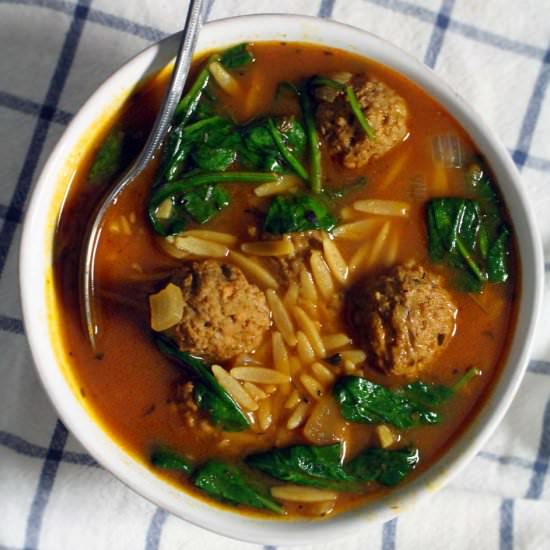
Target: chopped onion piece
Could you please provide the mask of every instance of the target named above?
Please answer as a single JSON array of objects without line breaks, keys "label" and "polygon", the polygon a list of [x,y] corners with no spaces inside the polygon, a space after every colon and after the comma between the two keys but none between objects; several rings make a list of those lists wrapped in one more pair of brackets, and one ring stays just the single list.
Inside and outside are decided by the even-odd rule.
[{"label": "chopped onion piece", "polygon": [[334,72],[327,75],[330,79],[335,81],[341,84],[346,84],[351,80],[352,76],[353,76],[351,72],[345,71],[337,71],[339,72]]},{"label": "chopped onion piece", "polygon": [[158,219],[169,219],[171,216],[173,206],[171,197],[167,197],[157,208],[155,213]]},{"label": "chopped onion piece", "polygon": [[454,134],[435,135],[432,139],[432,155],[434,160],[441,162],[448,167],[461,168],[463,167],[465,158],[464,149],[462,142],[458,136]]},{"label": "chopped onion piece", "polygon": [[181,321],[183,314],[183,298],[181,290],[176,284],[169,283],[166,287],[156,294],[150,295],[149,300],[151,315],[151,328],[158,332],[166,330],[176,325]]},{"label": "chopped onion piece", "polygon": [[381,447],[385,449],[391,447],[395,442],[395,434],[391,428],[383,424],[376,426],[375,430]]},{"label": "chopped onion piece", "polygon": [[303,432],[305,437],[312,443],[316,445],[325,445],[345,440],[348,429],[346,422],[341,415],[339,407],[332,395],[328,394],[318,401],[315,405],[308,419]]}]

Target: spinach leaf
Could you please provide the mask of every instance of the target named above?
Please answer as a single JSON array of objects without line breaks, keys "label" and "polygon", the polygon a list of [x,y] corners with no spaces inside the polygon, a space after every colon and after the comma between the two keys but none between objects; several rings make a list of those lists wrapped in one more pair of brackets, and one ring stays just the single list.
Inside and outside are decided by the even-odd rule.
[{"label": "spinach leaf", "polygon": [[187,475],[189,475],[193,472],[193,467],[189,460],[172,450],[166,447],[159,447],[154,449],[150,456],[151,463],[154,467],[162,469],[177,470],[182,472]]},{"label": "spinach leaf", "polygon": [[[215,169],[225,170],[235,159],[235,154],[233,150],[230,151],[230,158],[219,157],[213,162],[207,157],[218,152],[214,149],[224,149],[224,141],[231,135],[234,127],[232,123],[223,117],[212,115],[185,126],[181,125],[172,128],[164,146],[161,165],[154,188],[157,189],[161,186],[176,180],[182,172],[185,164],[191,153],[198,156],[198,165],[202,164],[201,160],[206,157],[207,166]],[[209,170],[212,168],[203,168]]]},{"label": "spinach leaf", "polygon": [[481,372],[475,368],[470,368],[463,374],[453,386],[449,387],[437,384],[428,384],[420,380],[395,389],[390,389],[362,377],[348,376],[338,379],[333,388],[333,394],[340,408],[340,412],[345,419],[353,422],[373,424],[390,424],[401,429],[414,427],[424,424],[436,424],[442,420],[441,414],[434,410],[450,400],[463,386]]},{"label": "spinach leaf", "polygon": [[264,230],[272,234],[281,234],[319,229],[330,231],[336,226],[336,221],[327,208],[320,200],[308,195],[300,195],[298,196],[277,196],[272,202],[268,210],[264,225]]},{"label": "spinach leaf", "polygon": [[408,396],[403,391],[394,391],[361,377],[347,376],[337,381],[333,389],[333,394],[340,408],[340,412],[345,419],[352,422],[375,424],[390,424],[398,428],[408,428],[424,424],[434,424],[440,422],[441,416],[436,412],[427,408],[421,402],[411,399],[412,395]]},{"label": "spinach leaf", "polygon": [[376,481],[382,485],[390,487],[396,485],[410,473],[416,466],[420,460],[419,451],[415,448],[408,448],[396,450],[390,450],[378,448],[369,448],[351,461],[345,467],[350,475],[364,482],[371,481]]},{"label": "spinach leaf", "polygon": [[318,487],[329,487],[349,486],[348,482],[353,481],[341,466],[341,452],[340,443],[332,445],[320,446],[298,445],[252,455],[245,459],[248,465],[281,480],[293,483]]},{"label": "spinach leaf", "polygon": [[283,508],[273,500],[267,488],[252,478],[250,474],[240,467],[214,459],[204,464],[196,473],[193,480],[196,487],[200,489],[213,498],[236,505],[244,505],[256,508],[269,510],[279,514],[283,514]]},{"label": "spinach leaf", "polygon": [[124,131],[114,128],[107,136],[100,147],[91,166],[88,177],[88,182],[95,186],[103,185],[109,182],[122,168],[123,152],[123,148],[125,136]]},{"label": "spinach leaf", "polygon": [[509,277],[508,257],[511,253],[510,231],[503,219],[501,202],[486,169],[481,162],[473,162],[466,171],[466,187],[475,198],[470,200],[454,198],[433,199],[428,205],[427,214],[430,259],[436,263],[444,263],[455,269],[457,287],[468,292],[479,292],[485,282],[498,283],[505,282]]},{"label": "spinach leaf", "polygon": [[239,68],[255,61],[253,54],[248,49],[248,43],[242,43],[225,50],[220,57],[220,61],[225,68],[230,69]]},{"label": "spinach leaf", "polygon": [[320,446],[298,445],[249,456],[246,461],[249,465],[277,479],[297,484],[343,491],[355,492],[361,490],[361,484],[374,481],[389,486],[397,483],[417,465],[419,458],[418,449],[387,450],[375,448],[368,448],[348,463],[342,463],[342,451],[340,442],[332,445]]},{"label": "spinach leaf", "polygon": [[[304,129],[295,117],[280,117],[276,119],[264,119],[255,121],[241,129],[240,133],[242,141],[242,145],[239,150],[239,159],[247,168],[275,172],[283,172],[287,170],[287,166],[296,171],[296,166],[300,164],[297,157],[301,157],[304,153],[306,140]],[[284,149],[285,154],[281,153]]]},{"label": "spinach leaf", "polygon": [[[275,125],[272,119],[268,119],[267,122],[268,129],[274,142],[278,149],[282,157],[285,161],[303,180],[307,181],[308,175],[306,170],[298,159],[293,153],[288,144],[292,138],[293,142],[297,136],[296,133],[288,135],[283,134]],[[285,136],[287,142],[285,144]]]},{"label": "spinach leaf", "polygon": [[321,152],[321,141],[317,129],[313,107],[310,95],[311,85],[307,84],[304,90],[296,90],[298,97],[305,127],[310,165],[310,178],[311,191],[316,194],[322,192],[322,175]]},{"label": "spinach leaf", "polygon": [[[214,209],[220,210],[229,199],[227,194],[221,189],[216,187],[216,184],[225,182],[230,183],[264,183],[277,181],[276,175],[269,173],[243,172],[225,171],[227,172],[205,172],[191,174],[177,181],[166,183],[155,188],[149,200],[147,213],[153,229],[159,234],[165,236],[179,233],[185,226],[189,215],[193,214],[193,210],[188,212],[185,206],[185,197],[201,188],[208,187],[214,187],[218,191],[212,191],[210,195],[210,208],[206,212],[215,215]],[[172,208],[168,218],[159,218],[159,207],[167,198],[171,201]],[[191,201],[196,205],[195,196],[191,195]],[[197,219],[199,222],[201,216],[197,215]],[[194,211],[198,215],[198,207]]]},{"label": "spinach leaf", "polygon": [[464,290],[479,291],[487,278],[477,244],[480,227],[482,222],[478,202],[471,200],[452,197],[432,199],[428,204],[427,210],[430,259],[435,263],[444,263],[461,272]]},{"label": "spinach leaf", "polygon": [[283,160],[279,152],[276,147],[270,132],[264,124],[254,123],[242,129],[241,133],[243,145],[239,152],[239,157],[244,166],[251,169],[262,170],[279,173],[284,172]]},{"label": "spinach leaf", "polygon": [[501,283],[507,281],[509,276],[508,258],[510,254],[510,232],[506,226],[503,226],[499,235],[493,242],[490,247],[487,254],[487,269],[489,281],[493,283]]},{"label": "spinach leaf", "polygon": [[185,352],[181,351],[171,339],[161,334],[156,334],[155,339],[156,343],[162,353],[179,363],[184,365],[193,375],[196,379],[194,386],[194,397],[197,404],[200,408],[208,412],[213,423],[220,426],[227,431],[241,431],[250,427],[250,422],[240,407],[233,399],[218,383],[205,362]]},{"label": "spinach leaf", "polygon": [[191,149],[191,156],[194,163],[194,167],[206,171],[224,171],[228,168],[236,161],[241,142],[240,136],[235,126],[229,121],[218,116],[214,116],[189,126],[188,129],[201,123],[204,125],[206,121],[215,121],[215,124],[210,124],[202,128],[200,132],[195,132],[188,137],[188,142]]},{"label": "spinach leaf", "polygon": [[183,194],[181,200],[181,205],[190,216],[198,223],[203,224],[207,222],[225,207],[229,205],[230,199],[229,194],[219,186],[215,185],[210,185],[205,187],[201,187]]},{"label": "spinach leaf", "polygon": [[218,54],[213,54],[209,59],[197,76],[191,87],[178,103],[175,113],[173,123],[183,127],[190,119],[196,111],[202,96],[208,86],[210,79],[210,73],[208,67],[211,62],[219,58]]},{"label": "spinach leaf", "polygon": [[417,381],[412,383],[408,384],[403,387],[403,393],[410,400],[420,404],[425,407],[438,407],[451,399],[455,393],[453,389],[446,386],[433,384],[427,384],[421,381]]}]

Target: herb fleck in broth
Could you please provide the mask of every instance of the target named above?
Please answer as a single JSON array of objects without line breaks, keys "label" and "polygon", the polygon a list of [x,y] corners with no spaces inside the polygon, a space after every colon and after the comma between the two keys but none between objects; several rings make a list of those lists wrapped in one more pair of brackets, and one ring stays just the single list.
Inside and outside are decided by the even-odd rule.
[{"label": "herb fleck in broth", "polygon": [[[498,373],[514,321],[516,269],[502,231],[512,229],[497,196],[480,195],[475,146],[455,120],[420,89],[393,71],[352,54],[311,45],[273,42],[238,47],[222,58],[208,58],[229,75],[238,92],[226,93],[212,76],[201,101],[201,110],[187,124],[211,127],[209,149],[190,141],[186,163],[171,181],[188,183],[199,174],[237,171],[255,175],[239,176],[244,183],[219,180],[209,187],[187,187],[176,209],[166,199],[158,174],[166,165],[161,157],[151,164],[107,212],[96,267],[102,317],[101,358],[94,357],[81,328],[77,289],[80,243],[88,215],[107,184],[97,175],[118,173],[107,165],[111,157],[127,163],[143,142],[151,126],[166,81],[156,78],[143,85],[120,111],[103,151],[101,139],[91,148],[73,180],[57,229],[54,264],[60,315],[58,321],[67,356],[84,401],[103,426],[128,452],[192,494],[227,501],[249,514],[328,517],[376,497],[431,465],[452,443],[482,403]],[[192,358],[174,344],[178,336],[170,327],[160,343],[150,327],[149,297],[172,285],[186,285],[182,267],[198,259],[184,247],[202,247],[206,241],[216,262],[223,261],[222,278],[259,288],[271,323],[251,350],[218,362],[214,357]],[[452,329],[439,335],[440,351],[412,374],[392,372],[391,359],[379,356],[347,314],[345,292],[368,278],[381,294],[397,282],[383,278],[391,267],[411,260],[423,268],[403,275],[403,289],[415,277],[441,281],[452,305]],[[319,128],[322,193],[313,193],[311,130],[303,116],[304,102],[294,88],[317,74],[326,79],[297,92],[308,96],[314,116],[320,87],[335,89],[339,101],[363,101],[360,90],[350,76],[366,74],[374,82],[382,82],[405,102],[407,133],[388,151],[358,168],[346,168],[328,151],[336,137]],[[452,159],[434,156],[433,139],[452,135],[465,159],[454,168]],[[458,285],[464,272],[477,277],[483,292],[469,293]],[[299,472],[298,462],[312,451],[317,472]],[[294,251],[303,256],[303,267],[294,273],[291,263],[278,262]],[[448,217],[450,225],[429,225],[428,202],[433,216]],[[205,72],[206,57],[195,63],[190,82]],[[376,120],[371,147],[386,139]],[[437,200],[445,197],[472,199],[468,206]],[[472,247],[473,254],[461,255],[461,241]],[[444,248],[445,254],[433,254],[439,237]],[[170,257],[179,241],[181,258]],[[118,147],[121,132],[126,136],[125,147]],[[463,225],[468,214],[477,224]],[[267,135],[274,145],[263,149]],[[334,95],[323,88],[321,98]],[[251,258],[262,271],[249,266]],[[240,386],[234,394],[228,383]]]}]

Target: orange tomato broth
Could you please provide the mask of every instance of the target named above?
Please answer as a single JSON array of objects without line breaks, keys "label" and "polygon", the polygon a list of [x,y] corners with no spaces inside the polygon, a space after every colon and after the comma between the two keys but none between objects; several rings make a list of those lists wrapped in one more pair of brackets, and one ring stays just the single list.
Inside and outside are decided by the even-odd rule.
[{"label": "orange tomato broth", "polygon": [[[89,185],[87,175],[101,139],[90,148],[73,181],[59,220],[55,241],[54,270],[60,315],[57,330],[61,333],[65,353],[78,384],[83,401],[114,440],[136,459],[147,464],[151,450],[157,444],[166,445],[199,463],[212,456],[235,459],[278,445],[305,443],[300,433],[277,435],[277,426],[286,424],[286,411],[263,435],[245,432],[228,435],[232,444],[222,449],[205,441],[197,430],[185,426],[170,400],[176,381],[182,381],[182,371],[158,352],[151,340],[146,293],[159,290],[158,282],[148,280],[141,275],[174,270],[182,263],[160,251],[144,212],[157,163],[153,162],[144,174],[127,189],[107,214],[106,227],[126,216],[131,228],[131,235],[104,229],[98,251],[97,278],[101,291],[102,333],[100,341],[102,357],[95,357],[82,330],[78,298],[78,269],[81,237],[88,218],[102,191]],[[256,62],[234,73],[244,91],[256,89],[256,93],[245,100],[216,91],[226,110],[238,123],[269,114],[300,114],[297,102],[288,98],[274,99],[278,83],[336,71],[363,72],[378,76],[406,100],[409,112],[409,137],[382,157],[357,170],[343,170],[323,155],[323,171],[328,185],[338,186],[364,175],[367,182],[348,202],[367,197],[410,201],[412,205],[407,219],[392,219],[392,231],[399,231],[398,263],[413,258],[427,268],[450,278],[446,268],[431,265],[427,253],[425,202],[410,199],[411,181],[425,179],[430,197],[434,182],[431,139],[438,134],[457,134],[472,153],[476,147],[457,122],[443,108],[416,85],[386,67],[350,53],[314,45],[269,42],[252,45]],[[442,408],[444,420],[441,424],[402,431],[400,446],[411,442],[420,449],[421,462],[413,476],[430,466],[460,434],[485,400],[504,360],[515,317],[517,268],[508,283],[487,286],[481,295],[458,293],[446,284],[459,310],[455,334],[446,350],[438,356],[423,380],[450,385],[469,367],[474,366],[483,372]],[[149,132],[166,82],[157,78],[142,84],[116,117],[116,125]],[[250,203],[265,208],[269,200],[255,198],[251,184],[225,185],[233,202],[204,227],[237,235],[241,240],[250,241],[245,229],[249,221],[243,211]],[[347,427],[346,443],[351,454],[377,442],[371,426],[357,425]],[[342,512],[384,492],[383,488],[367,495],[339,495],[334,511]],[[450,168],[446,173],[450,185],[446,195],[464,195],[464,171]],[[200,497],[205,498],[182,475],[158,472],[160,476]],[[388,386],[403,384],[404,380],[366,368],[367,377]],[[339,250],[347,261],[364,241],[338,241]],[[341,316],[323,319],[327,333],[346,332]],[[287,505],[288,517],[313,514],[305,505]],[[385,178],[405,154],[406,160],[394,182],[385,186]],[[260,511],[239,507],[239,511],[263,515]],[[274,397],[281,410],[286,396]],[[195,62],[190,81],[203,60]],[[360,269],[351,280],[368,274]],[[347,202],[340,198],[335,213]]]}]

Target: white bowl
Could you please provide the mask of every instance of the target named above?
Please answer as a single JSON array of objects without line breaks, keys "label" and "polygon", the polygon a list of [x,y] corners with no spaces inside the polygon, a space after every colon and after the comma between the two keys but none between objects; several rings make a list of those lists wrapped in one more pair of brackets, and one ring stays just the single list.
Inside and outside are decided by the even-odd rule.
[{"label": "white bowl", "polygon": [[258,543],[284,545],[323,542],[353,533],[369,523],[385,521],[445,484],[471,460],[494,430],[507,410],[525,371],[540,305],[543,281],[542,249],[532,213],[518,174],[506,150],[468,105],[429,69],[397,48],[368,33],[352,27],[320,19],[296,16],[259,15],[220,20],[206,25],[200,33],[198,51],[216,49],[242,41],[279,40],[311,42],[343,49],[371,58],[396,70],[418,84],[445,107],[464,127],[492,167],[512,218],[520,254],[520,302],[517,324],[504,369],[482,410],[444,456],[423,474],[386,497],[326,521],[289,521],[283,525],[277,521],[252,518],[207,504],[161,480],[151,471],[125,453],[93,419],[74,390],[70,378],[66,376],[57,338],[49,322],[53,303],[52,272],[52,247],[55,224],[72,171],[82,153],[82,141],[97,120],[114,111],[129,94],[134,85],[169,62],[174,54],[179,37],[172,36],[146,49],[113,74],[92,96],[73,119],[51,155],[36,185],[25,220],[20,261],[20,275],[23,309],[26,332],[39,375],[48,394],[64,423],[98,462],[134,490],[163,508],[194,524],[234,538]]}]

